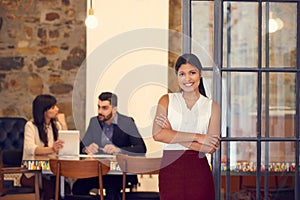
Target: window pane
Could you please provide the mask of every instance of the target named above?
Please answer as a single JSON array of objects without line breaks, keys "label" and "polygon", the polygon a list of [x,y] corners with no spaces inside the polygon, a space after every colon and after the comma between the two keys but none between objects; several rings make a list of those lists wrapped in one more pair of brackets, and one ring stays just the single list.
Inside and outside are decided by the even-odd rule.
[{"label": "window pane", "polygon": [[192,19],[191,24],[192,22],[191,31],[193,41],[191,45],[192,51],[194,54],[198,55],[201,59],[202,65],[208,67],[206,66],[212,67],[213,65],[213,54],[214,26],[214,3],[211,1],[192,1],[191,9]]},{"label": "window pane", "polygon": [[222,153],[221,157],[222,161],[221,170],[223,171],[227,171],[229,166],[229,171],[233,173],[234,172],[255,172],[257,167],[256,164],[257,158],[256,143],[254,142],[223,142],[222,145]]},{"label": "window pane", "polygon": [[[222,144],[221,187],[221,194],[224,199],[256,199],[257,187],[257,178],[256,174],[257,168],[256,151],[257,149],[256,142],[223,142]],[[291,142],[262,142],[262,151],[261,170],[259,194],[262,199],[293,199],[295,183],[295,165],[294,161],[295,151],[293,147],[295,143]],[[229,184],[230,188],[226,188]]]},{"label": "window pane", "polygon": [[[270,3],[263,3],[263,28],[262,37],[264,46],[263,51],[263,66],[272,67],[281,67],[296,68],[296,43],[297,25],[297,3],[283,3],[274,2]],[[266,47],[265,42],[268,38],[269,44],[268,49],[264,48]],[[269,23],[269,29],[266,29],[267,19]],[[265,61],[267,56],[269,62],[268,66]],[[270,51],[268,54],[266,50]]]},{"label": "window pane", "polygon": [[[295,142],[262,142],[262,172],[268,171],[268,173],[262,173],[262,180],[261,185],[263,189],[268,188],[268,195],[273,198],[280,199],[293,199],[294,194],[295,182],[295,177],[294,177],[296,169],[295,166]],[[265,177],[269,178],[265,180]]]},{"label": "window pane", "polygon": [[228,73],[224,72],[222,76],[226,78],[226,86],[227,108],[227,113],[231,113],[227,120],[227,124],[229,128],[229,135],[235,137],[256,137],[257,129],[256,130],[257,119],[256,115],[257,103],[257,74],[250,72],[236,72]]},{"label": "window pane", "polygon": [[263,142],[262,145],[262,166],[264,163],[265,167],[269,166],[269,172],[295,172],[295,142]]},{"label": "window pane", "polygon": [[256,142],[222,142],[222,153],[221,157],[222,161],[221,168],[221,194],[224,199],[248,199],[244,189],[243,186],[244,183],[251,182],[255,186],[256,179],[255,172],[257,167],[256,164],[256,156],[257,158],[256,149]]},{"label": "window pane", "polygon": [[[267,176],[261,176],[260,181],[260,187],[258,191],[259,193],[260,199],[287,199],[291,200],[294,199],[294,177],[292,176],[286,176],[279,174],[280,175],[275,174],[271,174]],[[243,193],[248,195],[252,199],[256,199],[256,195],[257,191],[256,184],[257,178],[254,176],[247,175],[249,176],[242,176],[240,182]]]},{"label": "window pane", "polygon": [[258,31],[258,11],[257,13],[258,3],[233,2],[224,3],[224,12],[223,47],[223,63],[224,67],[257,67],[258,55]]},{"label": "window pane", "polygon": [[[279,137],[295,137],[296,113],[296,79],[295,74],[291,73],[265,73],[263,76],[263,103],[262,110],[263,108],[262,119],[262,136]],[[268,126],[268,129],[264,128]],[[268,111],[266,114],[266,110]]]}]

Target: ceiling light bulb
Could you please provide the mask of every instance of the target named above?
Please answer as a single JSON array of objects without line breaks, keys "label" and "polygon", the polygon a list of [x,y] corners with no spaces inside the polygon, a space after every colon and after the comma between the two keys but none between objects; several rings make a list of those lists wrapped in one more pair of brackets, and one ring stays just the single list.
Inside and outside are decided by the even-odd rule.
[{"label": "ceiling light bulb", "polygon": [[278,30],[282,29],[284,27],[284,23],[283,22],[280,18],[277,18],[275,19],[278,25]]},{"label": "ceiling light bulb", "polygon": [[93,8],[90,8],[89,10],[89,14],[86,19],[85,22],[86,26],[89,28],[93,29],[97,27],[98,25],[98,21],[94,14],[94,12]]},{"label": "ceiling light bulb", "polygon": [[272,17],[272,19],[269,19],[269,33],[273,33],[277,31],[278,29],[278,25],[276,21],[276,19],[275,21]]}]

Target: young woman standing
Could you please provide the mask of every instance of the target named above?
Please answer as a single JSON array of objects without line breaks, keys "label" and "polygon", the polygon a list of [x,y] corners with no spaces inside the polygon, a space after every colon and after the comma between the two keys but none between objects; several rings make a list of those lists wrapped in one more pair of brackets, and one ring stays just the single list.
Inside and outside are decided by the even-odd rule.
[{"label": "young woman standing", "polygon": [[208,98],[206,96],[201,75],[202,66],[198,58],[193,54],[184,54],[177,59],[175,68],[178,81],[180,88],[180,92],[166,94],[161,97],[159,101],[153,126],[153,138],[157,141],[164,143],[164,147],[162,163],[159,175],[159,187],[161,200],[172,200],[176,199],[187,200],[211,200],[215,199],[215,194],[212,173],[205,154],[208,153],[213,154],[219,146],[220,134],[220,110],[219,105]]}]

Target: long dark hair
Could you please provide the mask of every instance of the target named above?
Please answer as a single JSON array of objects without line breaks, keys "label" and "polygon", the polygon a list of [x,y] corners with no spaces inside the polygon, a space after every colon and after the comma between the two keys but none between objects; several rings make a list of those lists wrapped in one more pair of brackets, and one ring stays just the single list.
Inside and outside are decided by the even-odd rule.
[{"label": "long dark hair", "polygon": [[[51,95],[45,94],[41,94],[43,95],[38,95],[34,100],[32,104],[33,120],[34,124],[37,126],[38,130],[39,136],[45,147],[49,146],[48,145],[48,139],[47,134],[45,130],[45,120],[44,113],[54,106],[57,102],[56,98]],[[51,119],[50,122],[51,127],[52,127],[54,139],[56,141],[58,137],[58,130],[56,126],[55,119]]]},{"label": "long dark hair", "polygon": [[[202,70],[202,65],[198,57],[193,54],[184,54],[180,56],[179,56],[176,62],[175,67],[176,75],[178,72],[178,71],[182,64],[186,64],[188,63],[196,67],[199,71],[200,73]],[[207,97],[204,86],[202,76],[200,79],[200,83],[198,87],[200,94],[206,97]]]}]

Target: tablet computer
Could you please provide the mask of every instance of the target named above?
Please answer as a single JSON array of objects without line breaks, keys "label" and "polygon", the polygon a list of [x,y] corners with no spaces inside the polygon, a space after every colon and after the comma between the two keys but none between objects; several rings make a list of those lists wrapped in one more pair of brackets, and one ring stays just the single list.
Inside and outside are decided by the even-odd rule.
[{"label": "tablet computer", "polygon": [[63,148],[60,150],[58,155],[61,156],[79,156],[80,140],[80,131],[78,130],[59,130],[59,134],[58,138],[64,142]]}]

